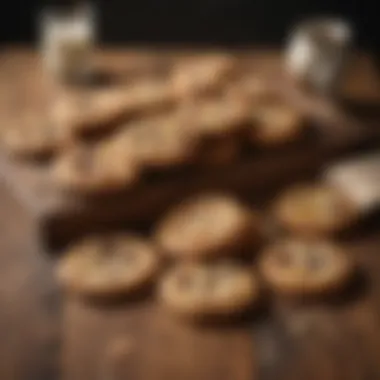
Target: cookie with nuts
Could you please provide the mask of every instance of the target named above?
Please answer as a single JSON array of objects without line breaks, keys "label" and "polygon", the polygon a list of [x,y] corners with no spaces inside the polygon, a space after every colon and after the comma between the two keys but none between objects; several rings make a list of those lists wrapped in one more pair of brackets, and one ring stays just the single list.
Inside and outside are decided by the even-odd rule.
[{"label": "cookie with nuts", "polygon": [[131,234],[113,234],[94,236],[75,244],[64,253],[57,266],[57,277],[62,286],[69,291],[83,296],[106,297],[133,293],[140,290],[154,279],[160,268],[158,255],[156,249],[144,238]]},{"label": "cookie with nuts", "polygon": [[292,187],[279,196],[275,202],[273,210],[275,219],[282,227],[291,232],[309,236],[320,236],[327,235],[339,232],[351,226],[357,219],[359,211],[351,201],[340,191],[332,186],[321,184],[307,184]]},{"label": "cookie with nuts", "polygon": [[173,208],[158,224],[155,234],[156,241],[165,253],[174,258],[188,260],[199,260],[225,256],[236,256],[243,249],[259,242],[261,237],[258,217],[238,201],[231,196],[215,193],[210,193],[196,196],[186,200]]},{"label": "cookie with nuts", "polygon": [[233,262],[223,261],[222,262],[189,264],[176,266],[163,276],[159,285],[159,295],[160,299],[166,307],[181,316],[191,318],[199,318],[221,316],[230,316],[241,313],[254,305],[258,301],[260,292],[258,281],[249,269]]},{"label": "cookie with nuts", "polygon": [[308,240],[297,238],[293,238],[280,241],[266,248],[263,253],[260,259],[259,266],[261,274],[271,289],[278,294],[292,297],[311,296],[315,296],[332,293],[342,288],[347,282],[353,273],[354,269],[353,263],[344,248],[333,243],[321,240]]}]

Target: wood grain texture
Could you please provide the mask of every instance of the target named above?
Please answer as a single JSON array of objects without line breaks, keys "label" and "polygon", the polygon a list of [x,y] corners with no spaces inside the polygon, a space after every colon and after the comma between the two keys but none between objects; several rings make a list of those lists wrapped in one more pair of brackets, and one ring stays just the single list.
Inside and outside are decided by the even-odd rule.
[{"label": "wood grain texture", "polygon": [[[53,277],[54,258],[43,250],[35,218],[11,197],[5,186],[0,183],[0,209],[2,213],[0,224],[0,378],[6,380],[51,380],[61,378],[65,380],[178,380],[220,380],[250,380],[254,379],[283,380],[368,380],[380,378],[380,221],[377,215],[346,239],[363,274],[342,297],[311,305],[296,305],[276,299],[261,310],[236,323],[198,327],[184,323],[171,316],[149,297],[133,302],[107,306],[85,303],[71,297],[61,295]],[[125,346],[121,356],[109,357],[119,343]]]}]

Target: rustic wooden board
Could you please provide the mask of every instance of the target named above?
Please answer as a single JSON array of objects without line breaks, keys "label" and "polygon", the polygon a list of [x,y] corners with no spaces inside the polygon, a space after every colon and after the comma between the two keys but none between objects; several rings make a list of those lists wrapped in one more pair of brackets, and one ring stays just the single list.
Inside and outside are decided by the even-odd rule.
[{"label": "rustic wooden board", "polygon": [[[252,67],[259,73],[271,79],[271,83],[276,83],[280,92],[308,114],[313,126],[311,136],[304,141],[286,148],[250,153],[240,161],[223,167],[207,168],[179,173],[144,183],[136,188],[100,198],[86,198],[65,194],[54,186],[47,168],[13,160],[4,156],[0,156],[0,170],[7,184],[37,218],[48,240],[63,240],[74,237],[82,232],[101,228],[106,224],[122,222],[129,224],[147,223],[159,215],[173,203],[185,196],[204,189],[216,189],[236,192],[244,196],[258,195],[268,190],[314,173],[334,158],[360,146],[364,146],[380,136],[379,130],[361,122],[345,110],[338,104],[301,93],[281,76],[281,61],[278,54],[269,53],[252,53],[249,57]],[[49,96],[50,86],[46,83],[37,59],[33,54],[19,52],[2,61],[2,76],[6,85],[7,95],[1,105],[2,109],[9,109],[9,99],[14,99],[12,106],[19,105],[20,109],[35,108]],[[105,53],[99,56],[99,64],[114,68],[122,77],[123,71],[138,53],[132,51],[125,53]],[[17,85],[9,83],[10,73],[18,78]],[[7,123],[7,113],[3,112],[2,117],[3,123]],[[156,52],[141,53],[157,57]],[[175,54],[169,51],[165,53],[169,56]],[[190,52],[178,52],[184,55]]]}]

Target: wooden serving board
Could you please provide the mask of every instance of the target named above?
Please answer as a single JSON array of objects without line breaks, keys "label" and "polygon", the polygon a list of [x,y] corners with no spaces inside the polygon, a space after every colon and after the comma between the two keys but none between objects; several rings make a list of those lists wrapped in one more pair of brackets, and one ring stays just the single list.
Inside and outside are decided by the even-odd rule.
[{"label": "wooden serving board", "polygon": [[[336,104],[304,94],[291,85],[282,75],[280,57],[269,53],[264,54],[254,53],[247,58],[258,74],[271,79],[267,81],[309,116],[312,126],[310,134],[306,139],[286,148],[249,152],[241,160],[222,167],[202,168],[158,176],[155,180],[143,182],[139,187],[108,196],[87,198],[65,193],[55,187],[46,167],[15,160],[4,155],[0,155],[0,170],[8,186],[40,222],[41,230],[48,240],[66,240],[84,232],[88,232],[114,223],[141,224],[152,221],[173,203],[197,191],[214,189],[232,191],[244,196],[258,195],[266,191],[312,174],[336,157],[368,144],[380,135],[377,129],[369,127],[367,123],[361,123]],[[20,104],[21,109],[35,107],[49,95],[39,63],[35,55],[19,52],[3,56],[2,65],[2,76],[5,83],[3,96],[8,102],[2,102],[2,122],[7,123],[7,105],[10,99],[14,99],[13,106]],[[125,54],[105,53],[99,56],[99,63],[108,67],[119,67],[118,72],[139,54],[143,56],[150,53],[137,52],[126,52]],[[12,86],[9,82],[11,73],[18,81]],[[173,51],[165,54],[174,55]],[[158,53],[151,53],[157,58]]]}]

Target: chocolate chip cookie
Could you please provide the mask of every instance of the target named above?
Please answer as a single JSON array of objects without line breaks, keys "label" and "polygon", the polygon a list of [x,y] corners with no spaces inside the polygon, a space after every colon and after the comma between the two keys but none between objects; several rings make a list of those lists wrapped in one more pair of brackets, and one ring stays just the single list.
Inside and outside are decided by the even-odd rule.
[{"label": "chocolate chip cookie", "polygon": [[215,262],[217,263],[180,265],[173,268],[162,277],[159,289],[159,297],[165,306],[182,316],[187,317],[202,317],[223,316],[239,314],[256,303],[259,298],[259,286],[257,280],[249,269],[232,262]]},{"label": "chocolate chip cookie", "polygon": [[307,235],[326,235],[340,231],[350,226],[356,219],[358,215],[358,211],[344,194],[331,186],[320,184],[309,184],[296,186],[286,191],[275,201],[274,210],[274,214],[275,218],[280,225],[291,232]]},{"label": "chocolate chip cookie", "polygon": [[159,261],[157,253],[151,244],[139,236],[128,234],[110,234],[88,238],[74,245],[64,254],[57,267],[57,278],[64,288],[75,293],[86,296],[100,296],[105,297],[132,293],[139,290],[153,280],[159,271]]},{"label": "chocolate chip cookie", "polygon": [[283,295],[296,297],[303,296],[312,296],[324,294],[335,291],[345,285],[353,272],[354,266],[352,261],[349,257],[344,249],[332,243],[324,241],[317,241],[298,239],[288,239],[276,243],[266,249],[262,255],[259,264],[260,270],[263,277],[271,288],[276,292]]},{"label": "chocolate chip cookie", "polygon": [[240,250],[260,241],[260,227],[256,216],[236,200],[229,196],[215,193],[201,195],[185,200],[168,213],[158,225],[155,235],[156,241],[167,255],[180,259],[206,259],[225,255],[230,256],[238,255]]}]

